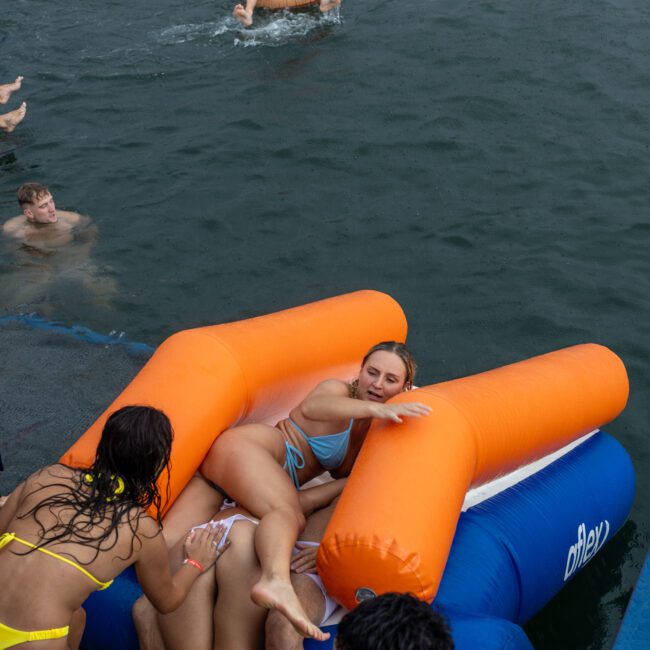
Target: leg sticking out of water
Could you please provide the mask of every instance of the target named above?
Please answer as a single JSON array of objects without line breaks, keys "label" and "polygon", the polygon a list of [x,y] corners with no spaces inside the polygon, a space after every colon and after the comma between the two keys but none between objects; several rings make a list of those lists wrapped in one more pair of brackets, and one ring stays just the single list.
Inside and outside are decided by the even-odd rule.
[{"label": "leg sticking out of water", "polygon": [[26,112],[26,104],[24,101],[19,108],[7,113],[0,115],[0,129],[1,129],[9,133],[13,131],[20,122],[24,119]]},{"label": "leg sticking out of water", "polygon": [[10,97],[13,92],[20,89],[22,83],[23,77],[19,75],[13,83],[5,84],[0,84],[0,104],[6,104]]},{"label": "leg sticking out of water", "polygon": [[253,12],[257,2],[257,0],[247,0],[245,8],[242,4],[235,5],[233,12],[233,17],[245,26],[250,26],[253,21]]},{"label": "leg sticking out of water", "polygon": [[320,0],[319,10],[323,13],[328,12],[337,7],[341,4],[341,0]]}]

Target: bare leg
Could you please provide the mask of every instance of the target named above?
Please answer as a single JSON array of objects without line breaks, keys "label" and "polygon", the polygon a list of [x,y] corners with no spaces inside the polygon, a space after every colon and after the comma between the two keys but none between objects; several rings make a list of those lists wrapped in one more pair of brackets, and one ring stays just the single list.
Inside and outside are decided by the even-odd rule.
[{"label": "bare leg", "polygon": [[20,89],[22,83],[23,77],[19,75],[13,83],[5,84],[0,85],[0,104],[6,104],[14,91]]},{"label": "bare leg", "polygon": [[134,604],[132,610],[132,617],[138,640],[140,650],[166,650],[158,624],[157,613],[155,609],[148,599],[143,594]]},{"label": "bare leg", "polygon": [[253,21],[253,12],[257,2],[257,0],[246,0],[245,8],[241,3],[234,6],[233,13],[233,17],[246,26],[250,26]]},{"label": "bare leg", "polygon": [[84,609],[80,607],[73,614],[71,621],[67,640],[70,650],[78,650],[82,639],[86,621],[86,614]]},{"label": "bare leg", "polygon": [[325,13],[337,7],[341,4],[341,0],[320,0],[320,4],[319,7],[321,12]]},{"label": "bare leg", "polygon": [[26,102],[23,102],[19,108],[0,116],[0,129],[1,129],[9,133],[13,131],[20,122],[24,119],[26,112]]},{"label": "bare leg", "polygon": [[192,527],[209,521],[220,508],[224,500],[223,496],[211,487],[205,479],[200,476],[194,476],[180,494],[164,518],[163,527],[163,535],[168,548],[171,549],[187,532]]},{"label": "bare leg", "polygon": [[239,503],[261,520],[255,535],[255,546],[262,570],[262,575],[251,591],[251,598],[257,605],[269,609],[276,609],[286,616],[303,636],[324,640],[330,638],[308,619],[293,589],[290,579],[290,561],[292,549],[305,524],[296,490],[277,457],[282,455],[282,440],[277,431],[264,425],[251,425],[226,432],[217,439],[202,467],[202,473],[219,484]]},{"label": "bare leg", "polygon": [[[303,650],[303,638],[289,622],[286,618],[275,611],[271,611],[266,622],[266,650]],[[321,591],[312,580],[304,575],[292,574],[292,583],[306,613],[314,623],[320,623],[324,614],[325,606],[324,598]]]},{"label": "bare leg", "polygon": [[268,610],[258,606],[250,599],[251,588],[260,578],[261,570],[254,549],[255,525],[245,521],[239,521],[234,524],[229,535],[230,547],[216,565],[216,573],[219,593],[214,613],[214,650],[256,650],[261,647],[264,625]]}]

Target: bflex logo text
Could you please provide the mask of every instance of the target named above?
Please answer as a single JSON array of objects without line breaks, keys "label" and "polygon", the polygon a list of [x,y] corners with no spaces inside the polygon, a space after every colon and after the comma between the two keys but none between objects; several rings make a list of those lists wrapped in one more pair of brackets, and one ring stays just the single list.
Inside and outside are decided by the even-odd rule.
[{"label": "bflex logo text", "polygon": [[604,520],[598,525],[591,529],[587,536],[585,523],[581,523],[578,527],[578,541],[574,544],[570,546],[565,570],[564,581],[573,575],[578,569],[582,567],[598,552],[605,542],[608,536],[610,528],[608,520]]}]

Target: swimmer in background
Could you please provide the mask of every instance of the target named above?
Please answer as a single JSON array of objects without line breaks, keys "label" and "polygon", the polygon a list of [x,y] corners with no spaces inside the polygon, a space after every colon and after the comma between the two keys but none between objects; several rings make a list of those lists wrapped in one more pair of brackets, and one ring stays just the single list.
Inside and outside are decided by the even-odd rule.
[{"label": "swimmer in background", "polygon": [[36,308],[43,313],[47,313],[54,292],[61,289],[65,283],[81,284],[90,293],[93,304],[100,307],[108,307],[117,293],[116,282],[92,261],[91,252],[96,242],[98,229],[89,217],[75,212],[58,210],[49,189],[45,185],[31,182],[22,185],[17,192],[17,198],[23,213],[6,221],[1,229],[8,247],[12,241],[18,244],[15,250],[17,272],[5,277],[0,285],[0,302],[7,305]]},{"label": "swimmer in background", "polygon": [[[258,0],[246,0],[245,6],[241,4],[235,5],[232,16],[245,26],[249,26],[252,25],[253,19],[253,12],[257,4]],[[341,0],[321,0],[318,2],[320,11],[324,13],[328,12],[337,7],[341,4]]]},{"label": "swimmer in background", "polygon": [[[13,131],[20,122],[24,119],[26,112],[26,104],[24,101],[19,108],[4,114],[0,116],[0,129],[9,133]],[[19,75],[13,83],[5,84],[0,84],[0,104],[6,104],[9,100],[13,92],[21,88],[23,77]]]},{"label": "swimmer in background", "polygon": [[89,225],[91,221],[89,217],[73,212],[57,210],[52,195],[46,185],[33,182],[28,182],[20,186],[17,192],[17,199],[23,213],[6,221],[3,226],[3,234],[9,237],[20,240],[24,246],[44,252],[48,252],[55,248],[59,248],[71,243],[73,239],[73,231]]}]

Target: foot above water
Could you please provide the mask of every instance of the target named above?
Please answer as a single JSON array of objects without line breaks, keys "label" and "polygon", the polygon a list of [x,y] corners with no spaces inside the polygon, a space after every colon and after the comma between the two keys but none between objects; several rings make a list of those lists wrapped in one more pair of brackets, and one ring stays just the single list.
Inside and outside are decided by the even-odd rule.
[{"label": "foot above water", "polygon": [[330,636],[309,620],[303,609],[293,588],[289,581],[279,579],[267,579],[263,578],[252,587],[251,598],[257,605],[270,609],[275,609],[285,616],[300,635],[322,641],[327,640]]},{"label": "foot above water", "polygon": [[24,119],[26,112],[26,104],[24,101],[19,108],[0,116],[0,129],[1,129],[9,133],[13,131],[20,122]]},{"label": "foot above water", "polygon": [[233,17],[246,26],[250,26],[252,23],[252,12],[247,12],[244,6],[238,3],[234,8],[233,13]]},{"label": "foot above water", "polygon": [[13,83],[5,84],[0,84],[0,104],[6,104],[14,91],[19,90],[22,84],[23,77],[19,75]]}]

